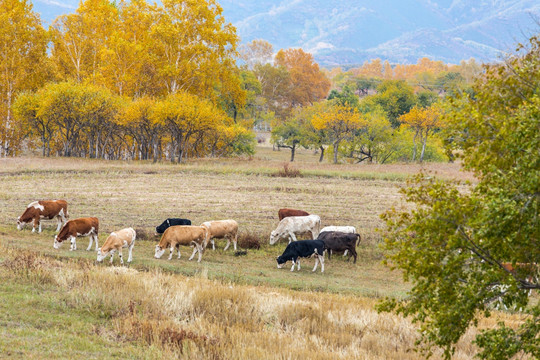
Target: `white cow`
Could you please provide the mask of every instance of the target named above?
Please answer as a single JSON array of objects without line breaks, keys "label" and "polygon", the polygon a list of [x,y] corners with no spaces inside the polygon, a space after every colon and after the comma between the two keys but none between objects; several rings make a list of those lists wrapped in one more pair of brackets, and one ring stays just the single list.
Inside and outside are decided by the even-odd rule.
[{"label": "white cow", "polygon": [[288,239],[290,243],[297,240],[295,235],[310,232],[314,240],[318,237],[320,230],[320,217],[316,215],[310,215],[308,216],[295,216],[283,218],[280,222],[275,230],[271,232],[270,241],[271,246],[283,238]]},{"label": "white cow", "polygon": [[[353,226],[326,226],[320,230],[320,233],[325,232],[332,232],[336,231],[339,232],[356,234],[357,232],[355,227]],[[345,256],[348,254],[348,250],[345,250],[343,256]]]}]

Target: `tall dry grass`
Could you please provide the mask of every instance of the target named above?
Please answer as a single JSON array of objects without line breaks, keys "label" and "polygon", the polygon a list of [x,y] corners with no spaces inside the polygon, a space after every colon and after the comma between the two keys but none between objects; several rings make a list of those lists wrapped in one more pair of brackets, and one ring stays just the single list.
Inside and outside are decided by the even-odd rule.
[{"label": "tall dry grass", "polygon": [[[208,280],[203,273],[195,278],[164,273],[160,271],[142,272],[123,267],[96,266],[91,261],[62,261],[29,251],[2,248],[4,259],[0,266],[0,276],[11,281],[25,281],[37,284],[51,283],[58,287],[58,293],[63,295],[67,308],[90,313],[106,320],[111,328],[98,330],[106,336],[112,330],[119,340],[118,346],[122,346],[122,342],[136,342],[159,347],[165,356],[196,359],[418,359],[420,355],[411,350],[417,337],[415,326],[407,320],[391,314],[379,314],[373,310],[374,299],[310,292],[302,292],[265,287],[241,286]],[[477,350],[470,343],[478,330],[472,328],[458,346],[455,359],[471,359]],[[509,315],[502,315],[495,319],[518,323],[519,318]],[[490,319],[481,321],[480,327],[491,326],[495,321]]]}]

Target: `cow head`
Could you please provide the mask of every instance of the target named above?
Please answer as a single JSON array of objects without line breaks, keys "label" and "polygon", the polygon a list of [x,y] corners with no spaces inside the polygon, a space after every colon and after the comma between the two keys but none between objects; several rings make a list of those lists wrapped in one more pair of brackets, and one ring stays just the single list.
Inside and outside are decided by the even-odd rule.
[{"label": "cow head", "polygon": [[281,256],[279,256],[276,258],[277,262],[277,268],[280,269],[281,269],[284,263],[286,263],[286,260]]},{"label": "cow head", "polygon": [[26,224],[27,223],[20,220],[20,215],[17,219],[17,229],[19,230],[23,230],[24,226],[25,227]]},{"label": "cow head", "polygon": [[156,245],[155,252],[154,258],[155,257],[157,259],[161,258],[165,251],[166,250],[159,245]]},{"label": "cow head", "polygon": [[270,239],[270,245],[272,245],[276,243],[279,239],[279,235],[277,231],[276,232],[275,230],[271,232]]},{"label": "cow head", "polygon": [[58,235],[55,235],[53,247],[56,249],[59,249],[62,243],[62,241],[59,241]]},{"label": "cow head", "polygon": [[97,252],[97,262],[100,262],[101,263],[108,253],[109,252],[104,253],[102,252],[102,248],[99,248]]}]

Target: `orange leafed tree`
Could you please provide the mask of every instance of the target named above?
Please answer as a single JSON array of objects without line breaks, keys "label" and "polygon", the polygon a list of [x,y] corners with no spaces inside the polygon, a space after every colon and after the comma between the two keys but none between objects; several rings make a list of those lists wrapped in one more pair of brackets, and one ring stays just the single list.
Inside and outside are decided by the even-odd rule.
[{"label": "orange leafed tree", "polygon": [[331,86],[330,82],[320,69],[318,65],[314,60],[312,55],[303,51],[302,49],[289,49],[285,50],[281,49],[277,54],[275,58],[275,65],[285,67],[290,73],[292,84],[292,88],[289,99],[291,108],[302,106],[310,105],[323,99],[327,96]]}]

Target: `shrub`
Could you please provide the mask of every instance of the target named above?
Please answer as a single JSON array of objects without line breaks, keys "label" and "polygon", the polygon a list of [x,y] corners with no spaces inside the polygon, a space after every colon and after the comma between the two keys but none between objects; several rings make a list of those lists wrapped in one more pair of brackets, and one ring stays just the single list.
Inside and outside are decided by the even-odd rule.
[{"label": "shrub", "polygon": [[280,177],[293,177],[291,178],[298,177],[302,177],[300,170],[292,166],[288,163],[283,163],[283,167],[273,176]]}]

